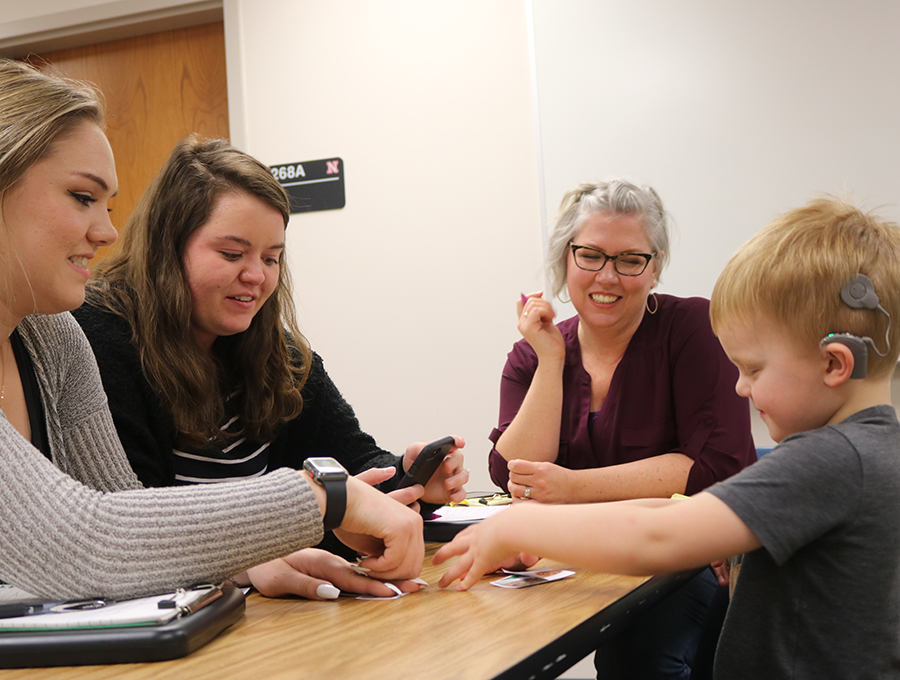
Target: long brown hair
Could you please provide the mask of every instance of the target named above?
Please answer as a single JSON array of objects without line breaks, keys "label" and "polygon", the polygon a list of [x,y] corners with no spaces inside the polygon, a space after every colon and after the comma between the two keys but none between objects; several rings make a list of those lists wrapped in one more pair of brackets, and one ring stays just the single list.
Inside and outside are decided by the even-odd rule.
[{"label": "long brown hair", "polygon": [[207,221],[219,196],[231,192],[251,194],[282,213],[286,226],[290,213],[288,196],[266,166],[222,140],[204,140],[193,135],[177,145],[160,172],[142,196],[124,227],[121,250],[101,263],[88,292],[88,300],[121,315],[130,323],[145,373],[173,421],[180,444],[200,448],[211,440],[219,440],[225,396],[238,389],[237,406],[245,437],[262,441],[270,440],[282,424],[298,415],[302,408],[301,390],[311,364],[311,350],[296,325],[289,274],[283,256],[276,288],[253,319],[248,329],[232,336],[221,336],[213,343],[213,357],[198,348],[191,329],[192,300],[183,263],[186,246],[191,235]]}]

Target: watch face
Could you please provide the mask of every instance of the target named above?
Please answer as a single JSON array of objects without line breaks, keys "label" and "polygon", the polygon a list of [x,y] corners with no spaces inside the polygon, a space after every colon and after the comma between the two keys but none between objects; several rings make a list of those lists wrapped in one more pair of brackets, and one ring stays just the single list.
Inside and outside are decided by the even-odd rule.
[{"label": "watch face", "polygon": [[345,468],[338,463],[335,459],[326,457],[320,457],[316,458],[309,458],[304,461],[304,468],[316,478],[321,480],[346,479],[348,474]]}]

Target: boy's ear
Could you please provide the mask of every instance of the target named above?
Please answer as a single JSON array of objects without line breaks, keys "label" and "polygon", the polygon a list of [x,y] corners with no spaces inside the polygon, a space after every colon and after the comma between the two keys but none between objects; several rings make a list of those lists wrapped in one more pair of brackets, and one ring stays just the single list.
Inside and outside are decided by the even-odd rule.
[{"label": "boy's ear", "polygon": [[822,349],[825,354],[826,364],[824,379],[827,386],[834,387],[842,385],[852,377],[857,359],[850,347],[840,341],[822,343]]}]

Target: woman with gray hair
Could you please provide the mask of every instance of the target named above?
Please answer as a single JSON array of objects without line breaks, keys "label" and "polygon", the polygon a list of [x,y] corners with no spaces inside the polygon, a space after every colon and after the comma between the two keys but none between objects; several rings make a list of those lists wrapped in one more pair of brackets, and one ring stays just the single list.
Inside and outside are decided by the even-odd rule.
[{"label": "woman with gray hair", "polygon": [[[492,480],[518,499],[555,503],[580,503],[693,494],[741,470],[755,459],[748,402],[733,390],[738,376],[710,328],[707,299],[678,297],[655,293],[669,250],[668,215],[654,189],[617,179],[580,185],[565,195],[548,246],[548,267],[554,296],[566,291],[578,315],[554,325],[555,310],[541,292],[525,296],[518,302],[518,329],[524,338],[514,345],[502,375],[499,425],[489,436],[494,445],[489,461]],[[688,677],[703,615],[715,589],[715,579],[703,574],[694,606],[680,605],[688,619],[673,619],[671,612],[655,618],[654,628],[630,636],[621,644],[597,653],[606,677]],[[619,668],[614,649],[622,651]],[[633,631],[648,623],[645,616]],[[648,664],[643,674],[635,665]]]}]

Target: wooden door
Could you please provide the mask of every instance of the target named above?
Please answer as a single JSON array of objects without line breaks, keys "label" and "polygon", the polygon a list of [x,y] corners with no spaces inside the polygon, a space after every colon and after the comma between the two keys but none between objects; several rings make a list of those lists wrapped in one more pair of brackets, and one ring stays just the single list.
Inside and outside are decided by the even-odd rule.
[{"label": "wooden door", "polygon": [[[229,138],[223,23],[210,24],[43,54],[29,60],[36,65],[69,77],[93,82],[103,91],[107,105],[107,134],[116,159],[119,193],[111,202],[113,224],[120,231],[142,192],[156,174],[176,143],[187,134],[195,132],[207,137]],[[93,265],[116,248],[115,244],[101,250]]]}]

